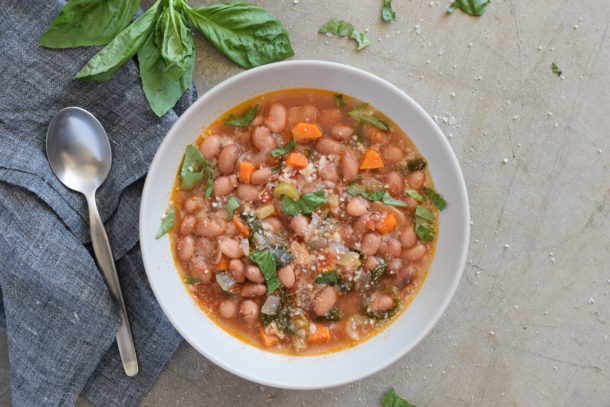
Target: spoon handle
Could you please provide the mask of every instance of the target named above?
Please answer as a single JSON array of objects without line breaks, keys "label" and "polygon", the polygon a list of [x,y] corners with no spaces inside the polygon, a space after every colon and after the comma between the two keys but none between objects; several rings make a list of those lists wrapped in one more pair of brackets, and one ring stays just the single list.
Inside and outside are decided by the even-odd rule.
[{"label": "spoon handle", "polygon": [[87,200],[90,218],[90,230],[93,248],[104,279],[113,300],[119,311],[122,321],[121,325],[116,335],[116,339],[119,351],[125,372],[130,377],[135,376],[138,372],[138,363],[128,318],[111,250],[106,232],[97,209],[95,198],[95,192],[87,196]]}]

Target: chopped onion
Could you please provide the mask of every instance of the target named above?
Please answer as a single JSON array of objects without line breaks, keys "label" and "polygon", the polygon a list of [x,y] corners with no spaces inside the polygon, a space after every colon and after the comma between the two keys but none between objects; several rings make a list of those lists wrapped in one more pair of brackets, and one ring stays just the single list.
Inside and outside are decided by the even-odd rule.
[{"label": "chopped onion", "polygon": [[311,264],[315,260],[315,256],[309,253],[305,247],[295,240],[291,244],[290,248],[292,254],[294,258],[294,263],[297,265],[302,265],[302,266]]},{"label": "chopped onion", "polygon": [[276,296],[268,296],[266,300],[261,309],[261,313],[268,315],[275,315],[277,312],[279,308],[280,304],[280,298]]},{"label": "chopped onion", "polygon": [[354,340],[359,340],[364,332],[363,331],[363,325],[367,322],[367,318],[361,315],[355,315],[350,317],[346,324],[346,331],[348,335]]},{"label": "chopped onion", "polygon": [[229,273],[226,272],[216,273],[216,280],[218,284],[223,290],[228,292],[232,292],[232,288],[235,286],[235,282],[229,274]]},{"label": "chopped onion", "polygon": [[337,260],[336,263],[350,270],[356,269],[356,268],[360,267],[361,263],[359,254],[351,251],[346,253]]},{"label": "chopped onion", "polygon": [[268,204],[258,208],[254,211],[254,215],[259,219],[264,219],[270,216],[275,212],[275,208],[273,204]]},{"label": "chopped onion", "polygon": [[311,222],[310,222],[308,227],[305,232],[304,237],[304,241],[307,242],[311,239],[314,233],[318,230],[322,220],[320,216],[318,214],[314,213],[312,215]]},{"label": "chopped onion", "polygon": [[240,245],[245,256],[249,256],[250,250],[249,242],[248,239],[242,239]]}]

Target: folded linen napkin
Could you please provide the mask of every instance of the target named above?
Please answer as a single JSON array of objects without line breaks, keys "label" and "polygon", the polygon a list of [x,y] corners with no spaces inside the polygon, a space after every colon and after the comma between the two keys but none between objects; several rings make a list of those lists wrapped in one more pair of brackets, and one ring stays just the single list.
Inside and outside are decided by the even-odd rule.
[{"label": "folded linen napkin", "polygon": [[[96,49],[49,50],[38,46],[38,40],[65,1],[6,0],[0,12],[0,154],[0,316],[0,324],[7,334],[11,377],[11,395],[14,406],[72,405],[80,393],[97,405],[136,406],[180,343],[180,337],[164,316],[151,291],[144,272],[138,241],[138,214],[143,177],[162,138],[179,114],[197,95],[188,91],[175,110],[158,119],[149,108],[139,82],[136,64],[130,62],[110,81],[100,84],[72,80],[73,76],[94,53]],[[99,209],[108,232],[131,324],[140,366],[140,373],[132,379],[124,375],[115,339],[119,318],[95,262],[90,245],[86,202],[82,196],[65,188],[55,177],[47,163],[44,146],[47,127],[55,113],[65,106],[80,106],[92,112],[105,127],[111,142],[113,162],[109,177],[97,194]]]}]

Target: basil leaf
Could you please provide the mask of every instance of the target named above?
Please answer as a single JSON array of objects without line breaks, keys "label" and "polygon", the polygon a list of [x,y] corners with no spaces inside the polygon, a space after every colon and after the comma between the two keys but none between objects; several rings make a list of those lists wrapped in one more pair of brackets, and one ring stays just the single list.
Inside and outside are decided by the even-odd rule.
[{"label": "basil leaf", "polygon": [[433,204],[441,211],[446,208],[447,204],[447,203],[443,197],[435,191],[430,188],[426,187],[425,186],[424,191],[425,193]]},{"label": "basil leaf", "polygon": [[328,312],[322,316],[317,316],[314,318],[318,321],[340,321],[343,316],[343,315],[340,309],[336,307],[334,307]]},{"label": "basil leaf", "polygon": [[410,403],[404,399],[398,396],[395,391],[394,388],[390,388],[383,397],[382,404],[383,407],[416,407],[415,405]]},{"label": "basil leaf", "polygon": [[559,77],[561,77],[562,73],[562,71],[558,66],[557,64],[553,62],[551,65],[552,72]]},{"label": "basil leaf", "polygon": [[317,275],[314,281],[317,284],[324,284],[335,285],[339,283],[339,279],[336,272],[335,271],[331,271],[329,272],[323,272]]},{"label": "basil leaf", "polygon": [[352,24],[343,20],[330,19],[319,28],[318,33],[330,35],[336,34],[341,37],[348,37],[356,41],[357,45],[357,50],[361,50],[371,44],[371,40],[362,32],[358,31]]},{"label": "basil leaf", "polygon": [[407,205],[404,201],[397,199],[393,198],[389,193],[389,192],[385,191],[384,196],[383,194],[382,202],[387,205],[394,206],[402,207],[406,207]]},{"label": "basil leaf", "polygon": [[174,227],[175,217],[175,210],[173,204],[170,204],[168,209],[162,220],[160,227],[156,233],[155,239],[159,239],[162,236],[168,232]]},{"label": "basil leaf", "polygon": [[434,219],[434,215],[431,211],[421,205],[417,205],[415,213],[415,231],[419,239],[424,242],[428,242],[433,241],[435,237],[433,225]]},{"label": "basil leaf", "polygon": [[103,45],[109,42],[130,23],[140,4],[140,0],[70,0],[63,8],[61,12],[51,23],[48,29],[40,38],[40,45],[49,48],[70,48],[84,46]]},{"label": "basil leaf", "polygon": [[335,96],[334,94],[335,103],[338,108],[341,108],[345,106],[346,105],[344,101],[343,96],[342,94],[336,94]]},{"label": "basil leaf", "polygon": [[191,285],[202,282],[202,280],[201,279],[190,276],[188,276],[184,279],[184,283],[190,285]]},{"label": "basil leaf", "polygon": [[294,201],[290,198],[284,196],[282,203],[282,212],[290,216],[295,216],[301,214],[311,214],[317,208],[325,203],[326,199],[326,195],[324,190],[304,194],[296,201]]},{"label": "basil leaf", "polygon": [[429,242],[433,241],[435,237],[434,232],[434,231],[431,225],[421,223],[419,224],[416,223],[415,231],[419,239],[424,242]]},{"label": "basil leaf", "polygon": [[289,141],[286,145],[272,149],[270,154],[274,157],[277,157],[285,154],[293,150],[296,145],[296,138],[292,137],[291,141]]},{"label": "basil leaf", "polygon": [[83,80],[94,80],[100,82],[110,79],[114,74],[123,65],[131,59],[145,42],[153,30],[156,22],[161,11],[160,4],[160,0],[157,0],[149,9],[131,24],[117,35],[110,43],[92,57],[82,69],[76,74],[75,78]]},{"label": "basil leaf", "polygon": [[229,197],[226,204],[226,209],[228,213],[228,217],[226,218],[231,221],[234,215],[234,212],[240,205],[239,201],[234,197]]},{"label": "basil leaf", "polygon": [[250,260],[257,264],[265,278],[267,286],[267,293],[270,294],[280,287],[281,283],[277,276],[276,256],[271,251],[265,250],[253,250],[249,256]]},{"label": "basil leaf", "polygon": [[368,104],[361,104],[354,109],[349,112],[348,111],[348,115],[357,121],[369,124],[377,128],[385,131],[389,130],[388,124],[368,112]]},{"label": "basil leaf", "polygon": [[290,42],[288,32],[279,20],[257,5],[245,2],[226,2],[193,9],[187,6],[185,8],[188,18],[196,29],[222,53],[238,65],[246,69],[265,64],[282,60],[294,55]]},{"label": "basil leaf", "polygon": [[418,218],[424,221],[430,222],[434,222],[434,215],[431,211],[424,207],[420,205],[419,204],[416,208],[415,215],[417,221],[417,217]]},{"label": "basil leaf", "polygon": [[265,249],[274,254],[276,259],[277,267],[281,268],[293,261],[294,257],[286,246],[279,244],[272,244]]},{"label": "basil leaf", "polygon": [[382,19],[386,22],[391,22],[395,21],[396,17],[396,14],[392,8],[391,4],[391,0],[385,0],[383,1],[382,12]]},{"label": "basil leaf", "polygon": [[[192,33],[184,16],[179,13],[172,5],[165,7],[158,20],[156,25],[155,38],[155,42],[160,50],[163,59],[165,63],[163,69],[165,76],[173,80],[178,80],[189,70],[195,51],[194,44],[192,38]],[[192,73],[190,77],[192,80]]]},{"label": "basil leaf", "polygon": [[250,107],[240,116],[234,115],[236,114],[231,114],[224,120],[224,124],[237,127],[248,127],[257,115],[259,107],[257,103],[256,105]]},{"label": "basil leaf", "polygon": [[384,278],[386,274],[387,266],[386,262],[382,259],[381,258],[377,258],[378,263],[371,272],[371,283],[373,287],[377,285]]},{"label": "basil leaf", "polygon": [[[210,162],[206,160],[197,147],[193,145],[187,145],[183,162],[180,173],[181,182],[180,184],[180,188],[186,190],[192,189],[197,183],[201,182],[204,178],[207,180],[208,188],[213,187],[214,170]],[[206,195],[209,199],[208,192],[206,189]]]},{"label": "basil leaf", "polygon": [[364,190],[361,186],[357,184],[358,179],[349,184],[346,190],[351,195],[355,196],[359,195],[370,201],[382,201],[385,205],[404,207],[408,205],[404,201],[396,199],[391,196],[388,191],[384,190],[372,191],[368,191]]},{"label": "basil leaf", "polygon": [[424,198],[418,191],[412,189],[408,189],[404,191],[404,194],[411,197],[420,202],[421,202],[425,199]]},{"label": "basil leaf", "polygon": [[409,160],[407,162],[407,167],[409,171],[416,171],[424,169],[426,167],[427,163],[424,159],[420,158]]},{"label": "basil leaf", "polygon": [[486,6],[492,1],[490,0],[457,0],[452,3],[447,10],[448,13],[451,14],[458,8],[464,12],[470,15],[475,16],[480,16],[484,14]]}]

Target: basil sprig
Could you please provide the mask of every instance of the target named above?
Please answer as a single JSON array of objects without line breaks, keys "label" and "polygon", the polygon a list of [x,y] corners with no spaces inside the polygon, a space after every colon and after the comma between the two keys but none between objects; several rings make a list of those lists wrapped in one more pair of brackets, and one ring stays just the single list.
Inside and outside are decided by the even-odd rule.
[{"label": "basil sprig", "polygon": [[371,44],[371,40],[362,32],[358,31],[352,24],[344,20],[330,19],[319,28],[318,33],[330,35],[334,35],[335,34],[341,37],[348,37],[354,40],[357,44],[357,50],[361,50]]}]

